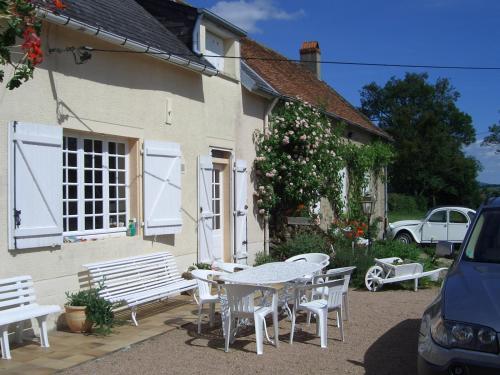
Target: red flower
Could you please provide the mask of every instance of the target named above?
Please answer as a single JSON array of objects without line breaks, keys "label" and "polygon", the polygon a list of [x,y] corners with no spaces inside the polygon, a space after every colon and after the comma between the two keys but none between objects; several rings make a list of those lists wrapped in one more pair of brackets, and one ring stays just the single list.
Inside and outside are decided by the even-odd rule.
[{"label": "red flower", "polygon": [[54,2],[55,7],[58,9],[64,9],[67,7],[63,4],[62,0],[53,0]]}]

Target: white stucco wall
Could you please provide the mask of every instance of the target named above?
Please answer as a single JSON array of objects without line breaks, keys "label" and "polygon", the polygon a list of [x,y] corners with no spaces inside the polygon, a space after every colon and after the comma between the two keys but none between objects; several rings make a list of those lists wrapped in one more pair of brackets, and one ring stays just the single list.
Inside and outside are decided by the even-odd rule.
[{"label": "white stucco wall", "polygon": [[[235,151],[235,158],[246,158],[250,166],[253,160],[251,136],[247,137],[246,129],[261,127],[264,119],[253,116],[263,114],[260,100],[246,104],[247,111],[243,111],[241,84],[237,81],[218,77],[207,77],[177,67],[145,55],[94,52],[90,61],[82,65],[76,65],[71,54],[46,54],[44,63],[35,71],[35,78],[13,91],[0,88],[0,228],[0,278],[24,274],[33,275],[35,287],[41,303],[64,304],[64,291],[79,289],[78,274],[83,271],[82,264],[165,250],[175,255],[181,272],[197,260],[197,157],[202,154],[208,154],[210,147],[222,147]],[[94,241],[66,244],[59,248],[8,251],[7,224],[8,213],[7,124],[15,120],[63,127],[65,131],[80,131],[86,134],[100,134],[124,137],[141,141],[147,139],[161,140],[181,143],[185,171],[182,175],[182,196],[183,228],[181,234],[146,238],[142,236],[101,239]],[[44,25],[43,44],[47,48],[88,45],[96,48],[113,49],[117,47],[59,26]],[[251,219],[248,233],[250,243],[257,244],[263,237],[262,230]],[[174,118],[171,125],[165,125],[167,99],[171,104]],[[141,159],[135,161],[138,169],[136,175],[130,177],[140,186]],[[137,214],[140,223],[142,213],[139,194],[137,206]],[[240,132],[244,124],[246,131]]]}]

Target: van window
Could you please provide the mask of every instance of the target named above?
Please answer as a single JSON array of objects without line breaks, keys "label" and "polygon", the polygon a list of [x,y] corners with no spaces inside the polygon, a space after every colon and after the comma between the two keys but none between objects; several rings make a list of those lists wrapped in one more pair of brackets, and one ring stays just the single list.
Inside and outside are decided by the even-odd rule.
[{"label": "van window", "polygon": [[481,262],[496,263],[500,263],[500,210],[485,210],[478,219],[471,234],[470,238],[466,246],[465,255],[466,260]]}]

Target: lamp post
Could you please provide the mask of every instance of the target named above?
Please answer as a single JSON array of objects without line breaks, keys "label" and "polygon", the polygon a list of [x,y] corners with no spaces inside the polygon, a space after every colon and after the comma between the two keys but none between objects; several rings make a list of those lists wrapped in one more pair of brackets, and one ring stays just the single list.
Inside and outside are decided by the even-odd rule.
[{"label": "lamp post", "polygon": [[375,200],[372,195],[365,195],[361,201],[362,205],[363,212],[368,218],[368,249],[371,253],[371,247],[372,243],[371,236],[371,217],[374,211],[375,204]]}]

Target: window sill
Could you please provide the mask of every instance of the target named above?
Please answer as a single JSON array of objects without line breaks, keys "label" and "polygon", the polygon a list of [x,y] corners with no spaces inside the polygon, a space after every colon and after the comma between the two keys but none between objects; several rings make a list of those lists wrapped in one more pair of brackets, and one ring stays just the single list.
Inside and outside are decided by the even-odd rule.
[{"label": "window sill", "polygon": [[91,240],[95,240],[107,238],[111,238],[122,237],[126,236],[127,228],[115,228],[117,229],[105,230],[100,230],[89,232],[69,232],[63,233],[64,242],[65,244],[70,243],[78,243],[87,241]]}]

